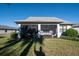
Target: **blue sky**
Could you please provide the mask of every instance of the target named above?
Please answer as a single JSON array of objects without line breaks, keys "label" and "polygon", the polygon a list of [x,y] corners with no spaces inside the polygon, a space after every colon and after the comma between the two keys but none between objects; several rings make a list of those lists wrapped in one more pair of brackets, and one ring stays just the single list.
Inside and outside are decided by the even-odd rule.
[{"label": "blue sky", "polygon": [[67,4],[69,3],[63,4],[65,3],[61,4],[63,3],[50,3],[48,4],[49,3],[45,4],[38,3],[40,4],[36,3],[38,4],[30,3],[32,4],[24,3],[26,4],[22,3],[12,4],[8,5],[4,3],[5,4],[0,4],[0,24],[5,25],[7,25],[15,27],[17,26],[15,22],[13,21],[18,20],[22,20],[23,18],[23,20],[30,16],[45,16],[52,17],[56,17],[69,21],[73,23],[78,23],[79,21],[79,4],[75,3],[77,4],[71,4],[73,3]]}]

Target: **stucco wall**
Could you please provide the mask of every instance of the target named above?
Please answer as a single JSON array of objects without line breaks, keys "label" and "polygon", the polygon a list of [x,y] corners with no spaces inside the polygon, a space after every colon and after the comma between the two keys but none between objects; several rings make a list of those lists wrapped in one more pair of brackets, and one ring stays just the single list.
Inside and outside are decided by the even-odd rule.
[{"label": "stucco wall", "polygon": [[[59,34],[58,35],[61,36],[62,32],[67,30],[68,29],[72,27],[72,25],[70,25],[64,24],[66,25],[62,24],[64,25],[59,24],[58,27],[58,32]],[[57,23],[41,23],[43,25],[51,24],[56,26],[58,26],[57,25]],[[27,24],[18,24],[19,27],[26,25],[30,25],[28,24],[32,25],[32,23],[30,24],[31,23]],[[57,35],[57,28],[57,27],[56,28],[54,27],[52,28],[51,26],[52,30],[56,29],[54,30],[56,30],[56,32],[54,31]],[[35,24],[36,25],[41,24],[39,23],[33,23],[33,26]],[[46,27],[48,27],[47,25]],[[43,28],[45,28],[44,26]],[[42,27],[42,26],[41,25],[41,27]],[[62,28],[62,26],[63,26],[63,27]]]},{"label": "stucco wall", "polygon": [[60,35],[68,29],[72,28],[72,25],[60,25]]},{"label": "stucco wall", "polygon": [[72,28],[78,31],[79,34],[79,27],[75,28]]},{"label": "stucco wall", "polygon": [[5,30],[0,30],[0,34],[4,34],[5,32]]},{"label": "stucco wall", "polygon": [[0,34],[4,34],[8,33],[15,32],[15,30],[6,30],[8,31],[4,30],[0,30]]},{"label": "stucco wall", "polygon": [[[68,29],[72,27],[71,25],[63,25],[63,29]],[[60,27],[62,30],[62,25]]]}]

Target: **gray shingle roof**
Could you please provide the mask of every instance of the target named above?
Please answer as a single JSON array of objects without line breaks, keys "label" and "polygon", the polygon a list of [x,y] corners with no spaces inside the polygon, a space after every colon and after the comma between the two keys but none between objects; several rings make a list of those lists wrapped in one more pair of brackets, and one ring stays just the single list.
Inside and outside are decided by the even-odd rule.
[{"label": "gray shingle roof", "polygon": [[59,18],[53,17],[28,17],[27,19],[23,20],[18,20],[14,22],[18,23],[22,23],[33,22],[60,22],[62,24],[74,24],[70,22]]},{"label": "gray shingle roof", "polygon": [[54,17],[29,17],[29,18],[25,20],[27,21],[34,21],[47,22],[62,22],[64,20]]},{"label": "gray shingle roof", "polygon": [[74,24],[68,21],[64,20],[64,22],[60,24]]},{"label": "gray shingle roof", "polygon": [[16,21],[16,23],[21,22],[63,22],[63,20],[59,18],[53,17],[30,17],[24,20],[20,20]]},{"label": "gray shingle roof", "polygon": [[77,22],[74,26],[73,24],[73,27],[79,27],[79,24]]}]

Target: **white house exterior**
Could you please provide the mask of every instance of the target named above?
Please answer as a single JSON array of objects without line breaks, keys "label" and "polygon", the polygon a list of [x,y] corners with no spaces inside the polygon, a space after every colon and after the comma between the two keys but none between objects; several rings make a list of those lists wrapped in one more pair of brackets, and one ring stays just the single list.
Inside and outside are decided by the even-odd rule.
[{"label": "white house exterior", "polygon": [[18,30],[17,28],[12,27],[4,25],[0,25],[0,34],[6,34],[14,32]]},{"label": "white house exterior", "polygon": [[76,24],[72,26],[72,28],[78,31],[79,34],[79,24]]},{"label": "white house exterior", "polygon": [[15,21],[16,23],[16,25],[17,23],[19,27],[26,26],[33,28],[36,28],[39,32],[41,35],[46,35],[57,36],[59,38],[61,36],[62,32],[63,32],[68,29],[72,27],[73,24],[67,21],[63,20],[59,18],[53,17],[28,17],[27,19],[23,20],[19,20]]}]

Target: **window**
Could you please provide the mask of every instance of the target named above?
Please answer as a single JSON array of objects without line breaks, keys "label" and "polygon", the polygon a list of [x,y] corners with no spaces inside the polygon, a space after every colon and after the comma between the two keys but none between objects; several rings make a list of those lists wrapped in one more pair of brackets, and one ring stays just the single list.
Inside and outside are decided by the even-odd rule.
[{"label": "window", "polygon": [[4,31],[7,32],[7,29]]}]

